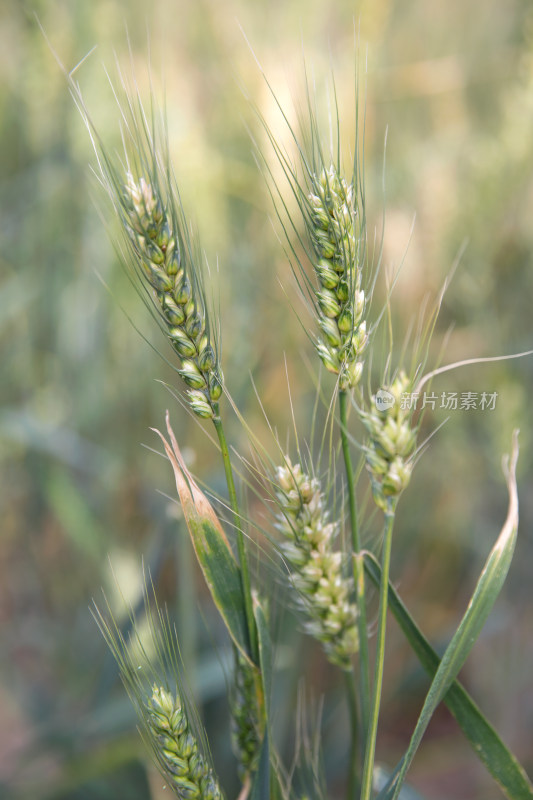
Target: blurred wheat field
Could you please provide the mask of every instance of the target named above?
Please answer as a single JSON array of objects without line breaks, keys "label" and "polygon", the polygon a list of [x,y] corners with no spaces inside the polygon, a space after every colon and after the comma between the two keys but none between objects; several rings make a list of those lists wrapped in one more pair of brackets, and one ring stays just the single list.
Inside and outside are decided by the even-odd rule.
[{"label": "blurred wheat field", "polygon": [[[150,345],[170,357],[106,236],[90,140],[38,22],[68,70],[90,54],[74,73],[101,131],[118,145],[117,108],[104,70],[132,64],[142,93],[149,90],[150,72],[159,98],[165,97],[171,150],[184,202],[199,229],[220,311],[226,384],[257,435],[268,434],[250,377],[274,425],[285,425],[288,400],[286,356],[292,401],[304,431],[312,417],[315,393],[308,357],[311,347],[286,299],[293,286],[265,182],[255,162],[250,138],[263,136],[246,95],[268,116],[272,102],[243,32],[283,101],[301,103],[303,57],[319,86],[334,67],[341,109],[352,101],[356,39],[365,65],[367,213],[379,239],[384,212],[383,275],[377,290],[385,298],[385,274],[405,260],[394,292],[399,342],[428,293],[436,294],[465,241],[466,247],[443,306],[432,355],[443,362],[531,349],[533,153],[533,9],[527,0],[492,1],[333,3],[155,0],[151,9],[138,2],[5,0],[0,9],[0,331],[2,345],[0,407],[0,796],[17,800],[154,799],[165,796],[160,779],[148,762],[113,662],[88,610],[93,597],[116,591],[110,564],[129,603],[140,602],[143,560],[154,576],[158,594],[176,616],[185,663],[194,666],[195,692],[202,705],[217,768],[226,785],[238,787],[227,740],[223,638],[216,653],[207,629],[221,627],[209,602],[190,605],[192,583],[203,594],[178,507],[159,492],[172,493],[168,471],[149,427],[160,426],[167,406],[191,470],[221,492],[224,478],[201,427],[192,425],[161,383],[176,384],[174,372]],[[507,450],[513,426],[521,427],[519,474],[521,519],[517,551],[505,589],[460,677],[530,773],[533,769],[533,602],[531,588],[533,500],[529,491],[533,473],[530,398],[533,392],[533,362],[528,359],[469,368],[441,377],[436,392],[498,392],[494,411],[456,411],[433,440],[399,510],[393,580],[434,645],[445,644],[463,611],[480,566],[505,515],[506,496],[500,480],[499,454]],[[502,796],[467,752],[454,720],[442,709],[435,717],[409,777],[422,796],[450,800],[495,800]],[[404,749],[428,684],[395,628],[391,624],[379,756],[393,764]],[[336,676],[305,640],[281,657],[280,697],[289,698],[294,682],[294,663],[305,655],[314,695],[330,690],[323,721],[325,767],[332,775],[348,727],[335,692]],[[424,422],[427,435],[448,415],[438,407]],[[236,421],[229,433],[245,452],[245,434]],[[372,522],[362,534],[372,541]],[[296,712],[285,702],[288,722]]]}]

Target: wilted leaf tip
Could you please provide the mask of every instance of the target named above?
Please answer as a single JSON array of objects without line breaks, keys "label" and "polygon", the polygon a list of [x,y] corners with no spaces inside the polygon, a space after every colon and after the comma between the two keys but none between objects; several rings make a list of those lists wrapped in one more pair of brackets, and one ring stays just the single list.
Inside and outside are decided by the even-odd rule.
[{"label": "wilted leaf tip", "polygon": [[516,468],[519,452],[519,445],[518,441],[519,429],[513,431],[511,451],[510,455],[505,455],[502,460],[502,467],[507,483],[509,495],[509,504],[507,517],[500,536],[499,541],[503,547],[508,539],[516,533],[518,527],[519,513],[518,496],[516,478]]},{"label": "wilted leaf tip", "polygon": [[193,478],[185,463],[170,423],[169,413],[167,409],[166,414],[166,426],[170,442],[170,444],[163,434],[156,428],[151,429],[159,436],[164,446],[166,454],[173,468],[178,493],[187,521],[193,509],[200,521],[209,521],[230,550],[229,543],[218,518],[208,500]]}]

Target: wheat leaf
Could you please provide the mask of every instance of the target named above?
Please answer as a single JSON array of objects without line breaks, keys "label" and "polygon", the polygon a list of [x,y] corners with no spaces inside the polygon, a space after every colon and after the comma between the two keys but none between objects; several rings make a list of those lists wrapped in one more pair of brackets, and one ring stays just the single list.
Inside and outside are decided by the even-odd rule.
[{"label": "wheat leaf", "polygon": [[[455,678],[464,663],[484,624],[502,587],[510,565],[515,546],[518,523],[518,504],[515,471],[518,454],[517,432],[515,432],[509,466],[505,467],[509,496],[508,514],[500,534],[486,562],[464,616],[437,668],[408,748],[387,785],[379,794],[377,800],[396,800],[406,775],[433,713],[441,701],[445,699],[451,687],[455,690],[456,697],[462,700],[462,696],[455,687]],[[505,746],[498,747],[495,737],[490,736],[491,730],[487,723],[484,732],[480,718],[465,711],[465,704],[461,702],[462,709],[478,732],[482,731],[482,741],[489,749],[484,758],[485,763],[490,760],[491,765],[498,773],[496,778],[511,800],[531,800],[533,796],[531,785],[520,767],[511,755],[507,759]],[[496,747],[503,762],[497,763],[490,756],[490,746]]]},{"label": "wheat leaf", "polygon": [[192,477],[185,464],[169,421],[169,416],[167,411],[166,421],[170,444],[158,430],[154,429],[161,439],[174,471],[177,489],[187,526],[197,558],[213,600],[222,617],[232,639],[243,656],[248,660],[248,639],[240,570],[223,529],[210,503]]},{"label": "wheat leaf", "polygon": [[[474,701],[458,681],[454,681],[443,700],[463,731],[474,751],[510,800],[533,800],[533,788],[523,768],[502,741],[492,726],[486,719]],[[426,672],[433,678],[439,666],[440,658],[431,646],[410,614],[394,587],[389,582],[389,607],[401,629]],[[374,584],[379,587],[381,576],[381,567],[373,555],[365,552],[364,557],[365,570]]]}]

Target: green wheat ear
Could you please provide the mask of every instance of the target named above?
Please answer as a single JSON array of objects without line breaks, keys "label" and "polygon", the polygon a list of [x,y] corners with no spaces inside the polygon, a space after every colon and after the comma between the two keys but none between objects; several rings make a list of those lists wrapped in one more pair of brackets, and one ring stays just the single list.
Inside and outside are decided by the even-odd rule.
[{"label": "green wheat ear", "polygon": [[167,616],[156,604],[154,609],[150,606],[147,586],[145,586],[145,614],[148,624],[149,637],[139,634],[144,627],[131,611],[129,616],[130,634],[125,638],[108,605],[106,615],[95,606],[94,616],[117,662],[122,680],[138,715],[142,735],[168,785],[179,800],[223,800],[224,796],[211,763],[207,740],[192,701],[188,695],[183,676],[176,633]]},{"label": "green wheat ear", "polygon": [[280,510],[277,519],[277,527],[283,538],[280,548],[289,568],[291,584],[297,595],[297,604],[305,616],[305,631],[321,642],[329,660],[343,669],[351,670],[351,656],[357,651],[359,643],[357,631],[357,607],[350,601],[353,594],[353,580],[344,576],[342,570],[342,553],[333,548],[339,529],[339,523],[328,519],[325,500],[318,480],[304,473],[299,464],[293,465],[287,457],[284,465],[277,468],[273,483],[277,503]]},{"label": "green wheat ear", "polygon": [[222,381],[216,345],[211,334],[205,310],[198,269],[187,260],[177,216],[173,207],[175,200],[171,190],[164,196],[160,189],[156,174],[148,181],[142,176],[136,181],[132,174],[128,173],[122,194],[117,200],[123,204],[121,217],[130,246],[130,253],[136,261],[142,276],[151,288],[158,303],[168,336],[181,362],[179,373],[188,387],[189,404],[196,415],[205,418],[213,418],[216,414],[216,404],[222,394]]},{"label": "green wheat ear", "polygon": [[357,187],[345,180],[333,164],[327,170],[323,168],[319,175],[313,173],[309,180],[308,207],[303,206],[305,226],[315,254],[313,265],[319,288],[316,292],[318,321],[322,334],[317,344],[317,352],[328,370],[339,376],[339,386],[341,390],[353,388],[359,383],[363,368],[362,357],[368,341],[366,322],[363,318],[365,306],[365,294],[362,288],[362,268],[359,236],[357,230],[359,223],[359,212],[357,206]]},{"label": "green wheat ear", "polygon": [[199,750],[197,740],[191,730],[185,710],[178,694],[174,695],[158,685],[154,685],[151,697],[146,700],[146,720],[145,725],[153,742],[153,748],[160,767],[177,797],[183,800],[222,800],[223,795],[211,768]]},{"label": "green wheat ear", "polygon": [[[336,90],[332,85],[335,106],[327,145],[319,116],[317,99],[307,84],[307,107],[297,130],[293,129],[273,90],[269,88],[281,114],[290,142],[287,149],[258,111],[259,116],[299,211],[295,216],[290,208],[286,190],[274,176],[266,155],[259,152],[267,174],[275,209],[288,241],[293,272],[304,297],[308,300],[320,332],[312,337],[317,353],[327,370],[337,375],[340,391],[347,391],[357,386],[361,379],[369,336],[365,317],[372,297],[375,272],[368,258],[364,176],[359,151],[361,143],[359,135],[358,87],[356,81],[355,126],[356,131],[352,163],[348,170],[344,170],[341,155],[339,110],[336,105]],[[308,263],[312,269],[314,280],[309,277]]]},{"label": "green wheat ear", "polygon": [[385,512],[390,501],[397,499],[409,483],[413,465],[413,455],[416,444],[416,432],[411,422],[413,412],[412,404],[404,399],[408,396],[413,384],[404,371],[400,371],[391,384],[381,388],[385,402],[382,408],[376,395],[372,396],[372,407],[370,411],[359,410],[359,415],[369,434],[369,441],[364,448],[367,468],[370,476],[374,501]]},{"label": "green wheat ear", "polygon": [[254,772],[258,764],[261,743],[264,735],[265,721],[265,716],[259,705],[256,682],[257,678],[256,671],[240,654],[236,652],[234,675],[229,697],[231,716],[231,728],[232,748],[238,763],[239,777],[244,784],[246,777]]},{"label": "green wheat ear", "polygon": [[158,117],[153,98],[151,116],[147,114],[139,97],[130,94],[123,81],[123,93],[115,92],[123,123],[122,135],[123,152],[119,157],[107,149],[97,132],[78,92],[73,93],[90,132],[98,161],[101,182],[106,190],[119,221],[121,230],[120,249],[123,260],[139,291],[148,297],[150,305],[179,359],[178,372],[186,385],[188,402],[195,415],[204,418],[215,418],[218,413],[218,403],[223,391],[223,377],[219,359],[218,330],[207,304],[202,263],[183,209],[170,160],[165,119]]}]

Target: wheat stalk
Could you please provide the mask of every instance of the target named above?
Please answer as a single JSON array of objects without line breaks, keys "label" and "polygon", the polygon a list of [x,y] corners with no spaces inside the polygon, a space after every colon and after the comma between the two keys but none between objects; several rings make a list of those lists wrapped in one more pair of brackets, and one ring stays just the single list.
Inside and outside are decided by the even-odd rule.
[{"label": "wheat stalk", "polygon": [[123,106],[119,104],[123,120],[124,155],[121,162],[111,156],[96,132],[77,88],[73,93],[93,138],[102,180],[121,223],[122,236],[126,246],[125,260],[127,268],[137,276],[150,295],[164,329],[180,361],[179,374],[187,386],[187,399],[192,412],[199,417],[212,420],[218,436],[237,536],[240,572],[248,633],[248,647],[253,658],[257,661],[257,646],[251,587],[244,536],[230,457],[220,413],[219,402],[224,389],[217,337],[217,329],[208,310],[204,285],[204,273],[196,254],[189,224],[186,219],[170,161],[165,120],[157,121],[154,101],[151,108],[152,115],[149,121],[140,98],[129,94],[123,80],[124,92]]},{"label": "wheat stalk", "polygon": [[[397,501],[409,482],[415,459],[417,426],[413,425],[411,405],[401,402],[415,383],[401,370],[383,390],[390,402],[380,406],[377,393],[367,406],[359,386],[369,343],[367,320],[372,290],[366,253],[366,220],[357,134],[352,177],[344,178],[339,149],[336,159],[324,156],[314,111],[309,101],[310,129],[308,154],[291,131],[300,156],[300,170],[294,168],[267,128],[267,132],[301,210],[307,247],[315,282],[309,279],[300,261],[301,288],[307,288],[321,333],[313,343],[327,370],[338,376],[339,438],[345,465],[345,483],[352,548],[337,548],[341,521],[332,517],[318,477],[287,457],[269,475],[277,510],[276,525],[283,540],[277,545],[289,570],[290,584],[307,633],[320,641],[329,660],[345,672],[351,729],[348,798],[372,800],[377,737],[383,682],[394,519]],[[229,453],[218,409],[223,386],[215,329],[207,312],[203,282],[165,149],[158,148],[156,126],[148,124],[141,107],[128,100],[124,164],[119,167],[98,149],[103,179],[119,217],[131,264],[149,292],[166,333],[179,359],[179,373],[186,385],[189,405],[197,416],[212,419],[218,435],[237,535],[238,563],[216,515],[185,466],[169,424],[170,444],[162,437],[174,471],[183,511],[206,582],[234,644],[235,667],[230,695],[232,739],[242,786],[240,798],[295,797],[290,780],[282,787],[282,766],[272,738],[270,711],[272,673],[270,631],[261,604],[253,603],[242,523]],[[180,800],[222,800],[223,794],[211,764],[207,741],[183,682],[175,632],[160,610],[154,615],[145,604],[154,649],[145,649],[134,614],[130,615],[131,635],[127,641],[115,622],[95,613],[141,720],[142,731],[170,788]],[[412,758],[438,699],[445,698],[466,655],[498,592],[511,559],[517,524],[516,487],[514,481],[515,444],[513,466],[507,480],[511,499],[508,518],[464,617],[438,669],[406,755]],[[348,405],[351,400],[369,438],[362,447],[375,503],[385,512],[373,681],[370,692],[365,589],[365,557],[358,530],[356,476],[351,463]],[[498,780],[510,774],[528,791],[511,797],[533,797],[512,757],[486,727],[479,737],[479,717],[470,712],[461,724],[477,750],[502,756],[505,769],[496,764]],[[409,762],[405,761],[390,792],[379,796],[395,800]],[[420,644],[421,633],[413,634],[414,622],[407,638]],[[327,796],[318,780],[316,796]],[[419,389],[438,369],[418,381]],[[335,467],[334,446],[330,463]]]}]

